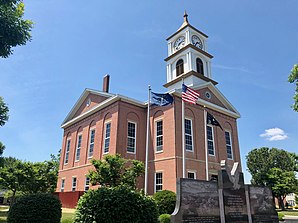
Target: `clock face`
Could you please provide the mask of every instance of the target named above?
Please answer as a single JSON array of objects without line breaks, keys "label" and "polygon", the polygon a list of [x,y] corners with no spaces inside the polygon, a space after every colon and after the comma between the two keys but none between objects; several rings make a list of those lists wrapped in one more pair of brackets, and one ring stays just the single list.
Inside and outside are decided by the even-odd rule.
[{"label": "clock face", "polygon": [[203,45],[201,40],[197,35],[193,35],[191,39],[193,45],[201,49],[203,48]]},{"label": "clock face", "polygon": [[182,36],[180,37],[175,41],[174,45],[174,49],[177,50],[181,49],[185,44],[185,38],[186,37]]}]

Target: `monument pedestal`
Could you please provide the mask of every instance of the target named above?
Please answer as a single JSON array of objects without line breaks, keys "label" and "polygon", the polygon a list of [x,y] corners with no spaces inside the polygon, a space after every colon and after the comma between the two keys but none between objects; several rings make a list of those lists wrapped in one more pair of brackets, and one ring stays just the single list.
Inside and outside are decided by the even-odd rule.
[{"label": "monument pedestal", "polygon": [[274,206],[272,193],[270,189],[266,187],[261,187],[249,185],[244,185],[243,173],[239,171],[238,163],[234,164],[232,171],[229,170],[224,161],[220,162],[222,168],[219,172],[218,181],[206,181],[181,178],[177,181],[177,194],[176,207],[171,217],[171,222],[174,223],[270,223],[278,223],[277,213]]}]

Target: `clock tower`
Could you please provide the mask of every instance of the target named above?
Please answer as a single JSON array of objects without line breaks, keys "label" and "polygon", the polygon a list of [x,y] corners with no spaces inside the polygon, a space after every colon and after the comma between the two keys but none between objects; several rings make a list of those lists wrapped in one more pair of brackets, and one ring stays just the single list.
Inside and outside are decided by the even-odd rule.
[{"label": "clock tower", "polygon": [[181,88],[182,81],[188,86],[194,87],[203,83],[210,82],[215,85],[218,83],[212,80],[211,67],[211,60],[213,56],[207,52],[207,42],[208,36],[191,25],[188,21],[188,16],[185,11],[184,17],[184,21],[180,28],[172,35],[167,38],[168,44],[168,56],[165,60],[167,64],[167,82],[164,86],[170,91]]}]

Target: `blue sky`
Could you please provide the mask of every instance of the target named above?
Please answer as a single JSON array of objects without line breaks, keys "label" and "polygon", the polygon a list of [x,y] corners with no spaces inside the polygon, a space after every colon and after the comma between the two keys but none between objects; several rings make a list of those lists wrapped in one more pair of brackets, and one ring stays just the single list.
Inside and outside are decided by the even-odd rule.
[{"label": "blue sky", "polygon": [[[62,137],[61,123],[85,88],[102,89],[102,76],[107,73],[111,75],[110,91],[145,101],[147,96],[146,86],[150,83],[155,92],[162,92],[166,90],[162,87],[166,80],[166,65],[163,59],[167,57],[167,45],[165,39],[175,32],[183,22],[183,11],[187,10],[191,24],[209,36],[208,50],[214,57],[212,64],[213,79],[220,83],[217,86],[242,115],[238,122],[239,139],[242,158],[243,170],[246,169],[245,156],[251,149],[264,146],[281,148],[293,152],[297,152],[298,136],[298,114],[290,108],[295,87],[287,82],[287,78],[294,63],[298,62],[298,44],[297,14],[298,0],[266,0],[260,1],[238,0],[224,1],[220,0],[208,1],[170,1],[166,0],[136,1],[91,1],[66,0],[62,1],[46,0],[25,0],[26,12],[25,17],[34,21],[33,40],[25,46],[15,48],[14,54],[7,59],[0,59],[0,76],[1,84],[0,93],[10,107],[10,120],[0,131],[0,140],[7,146],[3,156],[14,156],[23,160],[40,161],[48,159],[51,153],[56,154],[61,147]],[[245,172],[247,181],[250,176]]]}]

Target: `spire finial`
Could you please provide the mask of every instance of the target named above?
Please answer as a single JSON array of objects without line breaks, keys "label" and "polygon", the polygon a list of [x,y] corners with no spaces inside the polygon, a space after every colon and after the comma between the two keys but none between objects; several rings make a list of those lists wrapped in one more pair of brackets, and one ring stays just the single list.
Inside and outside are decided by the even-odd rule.
[{"label": "spire finial", "polygon": [[183,15],[184,19],[184,22],[188,23],[188,15],[185,9],[184,16]]}]

